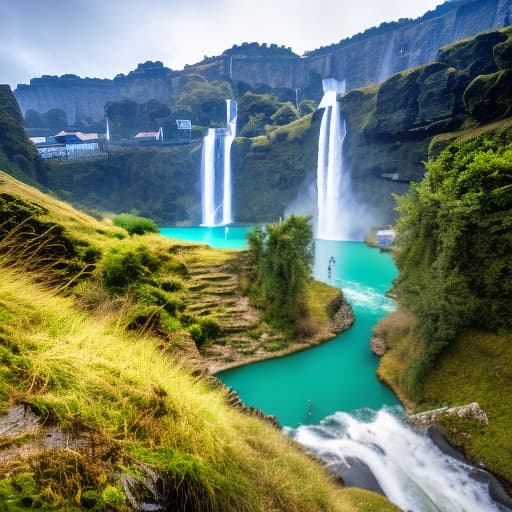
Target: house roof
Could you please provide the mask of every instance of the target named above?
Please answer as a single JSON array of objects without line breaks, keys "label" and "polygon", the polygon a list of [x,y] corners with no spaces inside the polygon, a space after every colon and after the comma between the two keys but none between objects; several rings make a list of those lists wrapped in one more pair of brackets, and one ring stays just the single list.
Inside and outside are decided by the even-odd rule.
[{"label": "house roof", "polygon": [[39,144],[46,143],[46,137],[30,137],[30,140],[35,144]]},{"label": "house roof", "polygon": [[137,133],[134,137],[135,139],[142,138],[155,138],[155,139],[159,138],[160,132],[156,131],[158,132],[141,132]]},{"label": "house roof", "polygon": [[75,136],[77,138],[82,141],[91,141],[96,140],[99,138],[98,133],[84,133],[79,131],[73,132],[60,131],[55,137]]}]

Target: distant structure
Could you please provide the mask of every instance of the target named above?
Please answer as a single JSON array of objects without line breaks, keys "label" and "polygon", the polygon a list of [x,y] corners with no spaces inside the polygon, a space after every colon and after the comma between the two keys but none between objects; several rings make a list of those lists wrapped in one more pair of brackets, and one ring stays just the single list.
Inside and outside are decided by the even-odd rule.
[{"label": "distant structure", "polygon": [[191,128],[192,130],[191,120],[187,120],[181,119],[176,121],[178,133],[178,139],[179,141],[190,142],[191,138]]},{"label": "distant structure", "polygon": [[162,142],[164,141],[163,134],[163,130],[161,126],[157,132],[139,132],[133,137],[134,141],[142,143],[147,143]]},{"label": "distant structure", "polygon": [[100,134],[96,133],[68,132],[62,131],[55,135],[50,137],[32,137],[30,139],[35,145],[42,158],[47,159],[76,159],[87,158],[94,156],[100,152]]},{"label": "distant structure", "polygon": [[396,236],[395,230],[391,229],[381,229],[376,232],[376,245],[383,249],[389,249],[391,246]]}]

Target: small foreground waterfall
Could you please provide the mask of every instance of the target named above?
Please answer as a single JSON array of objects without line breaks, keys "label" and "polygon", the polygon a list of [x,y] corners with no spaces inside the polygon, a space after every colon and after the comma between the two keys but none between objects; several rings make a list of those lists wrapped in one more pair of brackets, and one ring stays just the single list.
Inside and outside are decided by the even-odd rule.
[{"label": "small foreground waterfall", "polygon": [[316,238],[331,240],[345,240],[345,234],[341,224],[343,191],[347,186],[347,178],[344,174],[342,155],[342,146],[345,135],[345,123],[341,121],[340,111],[337,99],[338,94],[344,92],[345,84],[334,79],[323,79],[323,86],[324,94],[318,109],[324,109],[320,131],[318,153],[317,178],[317,201],[318,213],[316,225]]},{"label": "small foreground waterfall", "polygon": [[288,429],[288,435],[321,458],[336,472],[341,474],[347,485],[361,486],[356,482],[351,482],[351,469],[365,467],[367,471],[367,488],[383,492],[390,500],[405,511],[422,512],[470,512],[507,511],[506,507],[492,500],[489,494],[487,474],[483,471],[442,452],[426,434],[417,433],[384,408],[376,413],[368,410],[360,411],[359,417],[343,412],[339,412],[323,420],[320,425],[299,427],[295,429]]},{"label": "small foreground waterfall", "polygon": [[202,226],[211,227],[233,223],[232,212],[232,192],[231,159],[230,151],[232,143],[236,135],[237,105],[235,101],[227,99],[227,119],[226,128],[210,128],[206,137],[204,137],[203,146],[201,176],[202,204]]}]

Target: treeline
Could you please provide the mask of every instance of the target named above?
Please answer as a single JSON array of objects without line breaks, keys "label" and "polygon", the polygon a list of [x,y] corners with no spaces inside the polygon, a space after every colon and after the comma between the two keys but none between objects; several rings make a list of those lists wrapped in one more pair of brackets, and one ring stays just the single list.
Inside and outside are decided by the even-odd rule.
[{"label": "treeline", "polygon": [[412,185],[408,194],[397,201],[399,211],[397,265],[401,273],[395,285],[401,301],[417,316],[417,334],[425,349],[409,368],[405,377],[405,383],[411,393],[417,391],[423,377],[441,351],[470,326],[496,332],[512,328],[512,128],[510,127],[463,142],[455,142],[442,152],[437,159],[428,163],[425,179],[420,183]]}]

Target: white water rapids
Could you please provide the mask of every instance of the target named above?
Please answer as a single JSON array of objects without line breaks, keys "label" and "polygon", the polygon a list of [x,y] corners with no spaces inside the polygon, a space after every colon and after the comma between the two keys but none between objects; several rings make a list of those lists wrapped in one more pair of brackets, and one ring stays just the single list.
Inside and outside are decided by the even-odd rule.
[{"label": "white water rapids", "polygon": [[357,459],[368,467],[388,499],[405,511],[418,512],[497,512],[507,510],[489,497],[488,483],[471,477],[479,471],[469,465],[442,452],[426,434],[417,433],[388,411],[381,410],[372,415],[367,411],[366,417],[358,419],[347,413],[338,412],[322,421],[321,425],[311,426],[301,426],[295,429],[287,429],[288,435],[331,465],[350,464],[350,460]]}]

